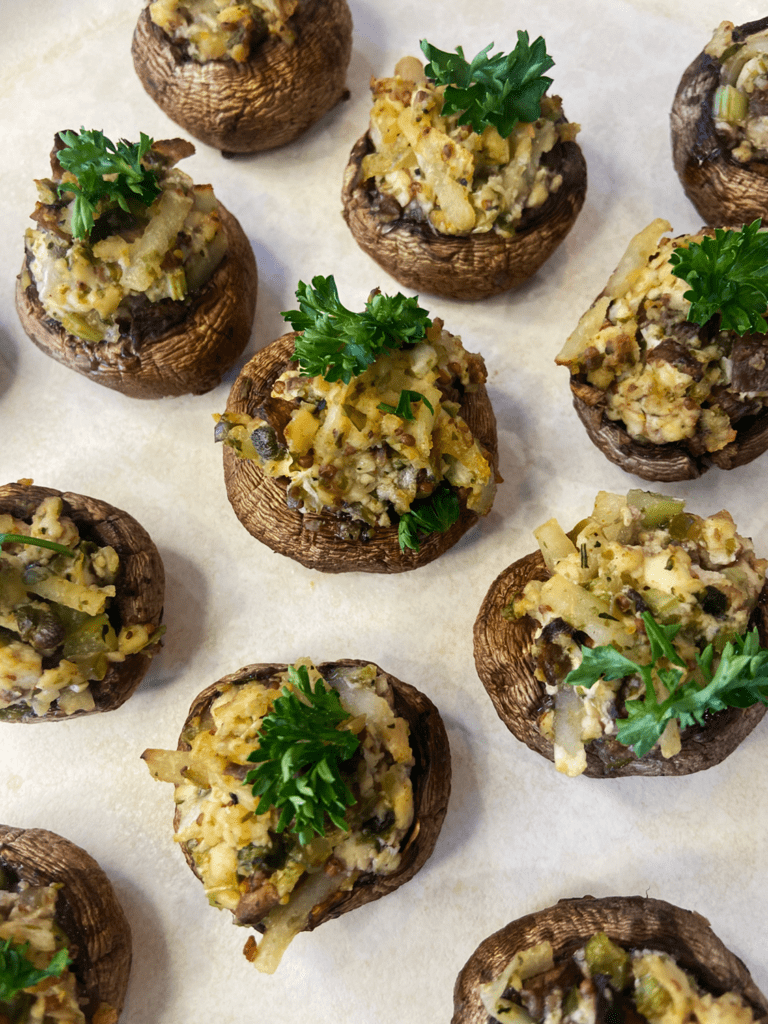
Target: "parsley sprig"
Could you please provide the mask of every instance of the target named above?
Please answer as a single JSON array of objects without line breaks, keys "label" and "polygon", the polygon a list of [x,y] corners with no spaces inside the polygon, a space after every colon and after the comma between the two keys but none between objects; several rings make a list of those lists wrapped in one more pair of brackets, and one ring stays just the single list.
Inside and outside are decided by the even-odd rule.
[{"label": "parsley sprig", "polygon": [[509,137],[518,121],[532,123],[541,116],[541,100],[552,80],[542,74],[555,64],[547,53],[545,40],[540,36],[530,45],[528,32],[517,30],[518,43],[509,55],[502,52],[489,56],[494,43],[490,43],[469,62],[465,59],[462,47],[458,46],[455,53],[443,52],[424,39],[420,45],[429,62],[425,69],[426,76],[438,84],[446,86],[442,111],[444,115],[460,113],[458,124],[470,124],[475,132],[479,133],[492,124],[503,138]]},{"label": "parsley sprig", "polygon": [[691,288],[683,295],[691,304],[687,320],[703,325],[719,312],[721,319],[721,329],[734,331],[740,335],[750,332],[768,334],[768,323],[764,317],[768,306],[768,232],[760,232],[761,220],[757,219],[737,231],[717,228],[714,237],[706,236],[701,242],[679,247],[669,256],[673,274],[687,282]]},{"label": "parsley sprig", "polygon": [[434,413],[434,408],[426,397],[419,392],[407,389],[403,389],[400,394],[397,406],[396,407],[386,403],[380,403],[377,407],[377,409],[386,413],[393,414],[406,421],[412,421],[416,418],[412,408],[412,403],[423,402],[430,412]]},{"label": "parsley sprig", "polygon": [[364,372],[385,349],[393,349],[422,340],[431,323],[426,311],[418,306],[418,297],[408,298],[401,294],[386,296],[376,291],[370,296],[362,313],[354,313],[341,305],[334,277],[315,276],[311,287],[300,281],[296,293],[300,310],[286,311],[281,314],[299,334],[292,359],[297,360],[303,373],[313,376],[322,376],[329,382],[341,380],[346,384],[354,377]]},{"label": "parsley sprig", "polygon": [[358,736],[341,727],[350,717],[341,704],[338,692],[318,678],[313,689],[306,665],[288,668],[289,681],[293,688],[283,687],[269,714],[264,717],[259,732],[259,746],[247,759],[260,765],[247,773],[246,783],[252,786],[253,795],[261,797],[255,813],[264,813],[274,806],[281,811],[276,830],[279,834],[289,826],[302,845],[309,843],[315,834],[325,835],[326,817],[337,827],[346,831],[349,827],[345,819],[346,809],[356,801],[342,777],[341,766],[353,756],[360,744]]},{"label": "parsley sprig", "polygon": [[59,185],[59,194],[70,192],[75,194],[72,216],[72,234],[74,238],[86,239],[94,226],[94,216],[101,200],[114,201],[126,212],[130,212],[128,201],[137,199],[148,207],[161,192],[155,171],[142,166],[141,161],[152,145],[152,139],[140,132],[140,143],[130,143],[122,139],[116,145],[99,130],[87,130],[81,127],[80,133],[65,131],[58,134],[65,147],[56,154],[60,165],[77,177],[77,183],[64,182]]},{"label": "parsley sprig", "polygon": [[428,535],[437,532],[443,532],[459,519],[460,511],[459,499],[454,489],[444,481],[429,498],[418,501],[411,506],[411,510],[400,517],[398,528],[398,539],[401,550],[408,548],[418,553],[420,549],[420,536]]},{"label": "parsley sprig", "polygon": [[27,957],[30,943],[18,944],[9,938],[0,943],[0,1002],[8,1003],[20,992],[37,984],[45,978],[58,977],[70,962],[67,949],[62,949],[56,952],[46,969],[37,969]]},{"label": "parsley sprig", "polygon": [[[725,644],[716,669],[713,674],[714,647],[711,643],[696,658],[700,676],[704,681],[703,687],[694,675],[686,680],[687,666],[671,642],[681,628],[679,624],[664,625],[657,623],[648,611],[642,614],[651,650],[651,664],[641,666],[608,644],[592,648],[582,647],[583,662],[565,677],[564,683],[589,687],[602,677],[608,681],[639,675],[645,683],[645,694],[642,698],[626,701],[627,719],[617,719],[617,739],[624,745],[632,748],[637,757],[642,757],[659,741],[669,720],[678,719],[681,729],[695,724],[704,725],[706,712],[717,712],[729,707],[745,708],[761,702],[768,705],[768,650],[761,649],[757,629]],[[653,683],[654,673],[670,693],[665,700],[659,702]],[[663,667],[659,663],[664,658],[672,667]]]},{"label": "parsley sprig", "polygon": [[76,552],[65,546],[49,540],[41,538],[37,538],[25,535],[6,532],[0,534],[0,548],[5,542],[27,544],[55,551],[56,552],[74,558],[78,557]]}]

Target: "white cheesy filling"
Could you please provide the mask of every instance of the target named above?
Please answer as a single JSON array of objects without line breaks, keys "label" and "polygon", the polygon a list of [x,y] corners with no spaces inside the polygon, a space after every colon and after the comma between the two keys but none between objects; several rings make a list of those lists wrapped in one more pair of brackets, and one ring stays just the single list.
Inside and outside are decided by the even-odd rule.
[{"label": "white cheesy filling", "polygon": [[601,396],[600,402],[607,418],[622,423],[631,437],[655,444],[689,442],[702,452],[716,452],[737,438],[730,412],[738,401],[750,400],[752,412],[768,403],[768,391],[759,389],[735,393],[731,387],[733,365],[731,358],[735,335],[727,331],[716,332],[686,321],[691,304],[684,296],[690,285],[673,275],[669,257],[678,247],[701,242],[705,232],[658,240],[661,233],[671,227],[666,221],[656,220],[634,238],[601,297],[587,311],[557,357],[557,364],[568,366],[572,375],[580,375]]},{"label": "white cheesy filling", "polygon": [[81,538],[76,524],[63,513],[63,499],[52,495],[41,502],[28,523],[0,512],[0,532],[50,540],[72,550],[72,556],[27,543],[6,541],[0,549],[0,711],[5,719],[31,710],[41,717],[54,707],[67,715],[95,708],[92,686],[104,678],[110,666],[149,645],[155,627],[145,624],[124,624],[117,632],[108,618],[110,605],[115,596],[120,563],[116,550],[109,545],[99,546]]},{"label": "white cheesy filling", "polygon": [[185,44],[189,55],[199,63],[229,58],[238,63],[243,63],[249,59],[254,46],[268,34],[278,36],[289,45],[295,41],[295,33],[288,23],[298,4],[298,0],[242,0],[234,3],[229,0],[155,0],[149,4],[150,19],[175,42]]},{"label": "white cheesy filling", "polygon": [[[551,575],[547,581],[530,581],[510,606],[513,617],[531,616],[539,623],[533,653],[537,661],[536,676],[555,697],[555,706],[543,714],[538,726],[554,743],[556,768],[572,776],[586,770],[586,743],[615,733],[616,700],[623,681],[598,681],[591,687],[560,685],[567,672],[581,663],[581,644],[572,634],[577,630],[598,646],[611,644],[638,664],[650,663],[650,648],[640,616],[647,609],[660,624],[681,624],[673,645],[688,666],[688,675],[695,673],[697,653],[717,639],[745,633],[766,577],[767,560],[755,558],[752,541],[739,535],[731,517],[725,510],[706,518],[684,512],[684,501],[632,490],[626,497],[600,491],[593,512],[567,535],[553,518],[534,532]],[[659,744],[662,755],[669,758],[680,751],[679,728],[673,719]],[[629,685],[628,698],[642,696],[643,684],[637,676]],[[569,629],[544,628],[560,619]]]},{"label": "white cheesy filling", "polygon": [[580,126],[564,122],[558,97],[543,97],[540,118],[534,123],[518,122],[509,137],[503,139],[493,125],[478,134],[467,125],[458,125],[459,114],[442,115],[444,89],[425,78],[422,65],[414,58],[406,58],[399,63],[393,78],[373,79],[371,85],[374,99],[369,132],[375,151],[362,160],[362,180],[374,179],[378,192],[394,199],[404,214],[418,220],[426,220],[440,233],[455,235],[493,231],[505,236],[512,235],[525,210],[542,206],[562,185],[562,175],[546,167],[541,160],[559,141],[574,140]]},{"label": "white cheesy filling", "polygon": [[[414,764],[407,722],[393,713],[390,686],[373,665],[337,668],[324,682],[338,690],[343,708],[354,718],[349,725],[361,742],[346,780],[356,800],[346,813],[347,831],[331,825],[304,847],[290,832],[276,832],[280,812],[273,807],[263,813],[255,813],[260,800],[243,781],[248,770],[256,767],[247,757],[257,747],[260,725],[288,680],[288,673],[278,673],[266,684],[255,680],[226,686],[203,717],[184,732],[191,751],[146,751],[144,756],[154,777],[174,783],[180,823],[175,838],[191,855],[211,906],[232,911],[238,923],[256,923],[247,919],[255,905],[267,931],[257,950],[250,939],[245,953],[261,971],[273,972],[290,938],[305,927],[312,908],[333,892],[350,889],[363,872],[384,876],[399,869],[401,843],[411,825],[414,812],[410,770]],[[306,658],[296,665],[307,665],[312,686],[321,676]]]},{"label": "white cheesy filling", "polygon": [[[217,438],[232,447],[240,457],[257,461],[268,476],[288,478],[288,502],[306,511],[338,510],[371,526],[390,526],[392,513],[406,514],[415,500],[429,496],[443,480],[465,493],[467,507],[481,515],[489,510],[495,491],[495,475],[488,456],[459,413],[459,404],[444,398],[440,385],[472,392],[486,377],[482,359],[465,351],[459,338],[442,329],[442,321],[435,318],[422,344],[383,352],[369,368],[347,384],[302,376],[299,370],[288,370],[276,381],[271,395],[293,403],[283,445],[268,422],[257,417],[228,413],[218,418]],[[425,399],[412,403],[412,421],[380,408],[383,404],[395,410],[402,390],[415,391]]]}]

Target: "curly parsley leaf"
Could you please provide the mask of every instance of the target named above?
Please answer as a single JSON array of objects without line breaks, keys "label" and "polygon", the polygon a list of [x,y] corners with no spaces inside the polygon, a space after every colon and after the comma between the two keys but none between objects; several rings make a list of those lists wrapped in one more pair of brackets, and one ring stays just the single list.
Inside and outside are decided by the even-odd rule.
[{"label": "curly parsley leaf", "polygon": [[9,1002],[20,992],[37,984],[45,978],[58,977],[71,961],[68,956],[68,949],[62,949],[56,952],[46,969],[37,969],[27,957],[30,943],[18,944],[9,938],[0,943],[0,1002]]},{"label": "curly parsley leaf", "polygon": [[420,536],[438,532],[443,532],[459,519],[460,511],[459,499],[454,489],[444,481],[429,498],[415,502],[410,511],[401,516],[398,527],[398,539],[401,550],[408,548],[418,552],[420,548]]},{"label": "curly parsley leaf", "polygon": [[412,403],[422,401],[429,411],[434,413],[434,408],[426,397],[419,392],[405,389],[402,390],[396,407],[386,403],[381,403],[377,406],[378,410],[395,415],[406,421],[411,421],[415,419],[415,414],[412,409]]},{"label": "curly parsley leaf", "polygon": [[264,717],[259,732],[259,746],[247,759],[260,764],[246,774],[246,783],[252,786],[252,794],[261,798],[255,812],[261,814],[274,807],[281,811],[276,831],[282,833],[289,825],[303,846],[309,843],[315,834],[325,835],[326,817],[341,830],[349,830],[345,818],[346,808],[355,803],[355,798],[342,778],[341,765],[352,757],[360,745],[358,737],[347,729],[338,728],[351,717],[341,704],[338,692],[318,678],[313,689],[307,667],[288,668],[289,681],[294,688],[283,687],[270,712]]},{"label": "curly parsley leaf", "polygon": [[[745,708],[761,702],[768,705],[768,650],[761,648],[756,629],[725,644],[716,669],[713,675],[714,646],[710,644],[696,658],[700,676],[686,679],[685,663],[671,643],[681,626],[657,624],[650,612],[643,612],[642,617],[651,646],[651,664],[641,665],[628,658],[609,645],[592,648],[582,647],[582,663],[565,677],[564,683],[589,687],[602,678],[609,681],[639,674],[645,684],[645,695],[638,699],[625,701],[627,719],[617,719],[617,739],[624,745],[632,748],[637,757],[642,757],[659,741],[669,721],[677,719],[681,729],[694,724],[704,725],[706,712],[715,713],[729,707]],[[670,694],[664,701],[659,701],[653,683],[654,672]],[[661,659],[673,662],[681,668],[663,667]]]},{"label": "curly parsley leaf", "polygon": [[127,201],[137,199],[146,206],[150,205],[161,192],[155,171],[142,166],[141,161],[152,145],[153,140],[141,132],[139,144],[120,140],[116,145],[99,130],[87,130],[81,127],[80,133],[65,131],[59,133],[59,137],[65,148],[58,151],[57,157],[61,167],[75,175],[78,183],[64,182],[59,185],[59,194],[70,192],[75,196],[72,215],[72,234],[74,238],[86,239],[94,226],[94,216],[102,199],[115,202],[126,212],[131,211]]},{"label": "curly parsley leaf", "polygon": [[706,235],[700,243],[692,243],[686,247],[680,246],[669,256],[673,274],[687,282],[691,287],[683,296],[691,302],[687,320],[703,325],[719,313],[721,329],[734,331],[740,335],[750,332],[766,334],[768,330],[765,314],[768,309],[768,232],[760,232],[761,220],[757,219],[738,231],[716,228],[714,238]]},{"label": "curly parsley leaf", "polygon": [[547,53],[545,40],[540,36],[530,45],[528,32],[517,30],[518,42],[511,54],[498,53],[489,57],[492,42],[467,63],[461,45],[454,54],[442,51],[423,39],[420,45],[429,62],[425,69],[426,76],[438,84],[446,86],[442,111],[444,115],[460,113],[458,124],[468,124],[479,134],[489,125],[493,125],[504,139],[510,135],[518,121],[531,123],[541,116],[541,100],[552,80],[542,74],[555,64]]},{"label": "curly parsley leaf", "polygon": [[313,278],[311,287],[300,281],[296,294],[300,310],[285,311],[281,314],[300,335],[296,340],[293,359],[298,361],[302,372],[311,376],[322,376],[329,382],[341,380],[346,383],[366,370],[385,349],[393,349],[422,340],[431,323],[426,311],[418,306],[418,297],[408,298],[399,293],[394,296],[386,296],[377,291],[371,294],[362,313],[355,313],[342,306],[333,276]]}]

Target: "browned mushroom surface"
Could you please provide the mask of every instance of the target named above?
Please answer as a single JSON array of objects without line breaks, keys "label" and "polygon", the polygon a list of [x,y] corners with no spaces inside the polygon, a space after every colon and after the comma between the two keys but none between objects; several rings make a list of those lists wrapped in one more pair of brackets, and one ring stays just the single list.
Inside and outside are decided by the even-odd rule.
[{"label": "browned mushroom surface", "polygon": [[400,282],[419,291],[462,299],[481,299],[518,286],[538,270],[570,231],[584,202],[587,182],[586,163],[575,138],[578,127],[567,123],[558,97],[543,97],[540,117],[533,123],[516,122],[505,139],[490,122],[480,136],[467,125],[457,124],[458,114],[443,115],[443,90],[426,78],[420,61],[408,56],[398,63],[393,78],[372,80],[374,100],[370,129],[354,146],[344,176],[342,192],[343,213],[352,234],[363,250]]},{"label": "browned mushroom surface", "polygon": [[[0,486],[0,516],[29,524],[42,502],[52,499],[61,505],[61,515],[72,521],[83,540],[113,550],[120,562],[114,582],[115,593],[105,612],[94,618],[56,603],[56,622],[63,616],[68,624],[65,643],[82,652],[95,643],[94,651],[102,650],[101,633],[120,634],[124,628],[136,626],[135,639],[145,632],[148,640],[161,623],[165,589],[163,563],[155,546],[145,529],[129,514],[101,500],[81,495],[23,483]],[[148,645],[143,651],[137,641],[135,653],[125,653],[121,660],[110,661],[105,654],[102,679],[96,679],[85,688],[93,699],[70,714],[77,716],[116,709],[132,695],[147,671],[154,648]],[[39,682],[28,698],[13,697],[15,684],[8,679],[15,674],[9,651],[30,646],[19,641],[14,630],[5,635],[14,642],[4,643],[3,705],[0,709],[0,721],[30,723],[61,720],[70,716],[61,708],[59,691],[54,689],[47,695],[47,711],[38,715],[33,709],[36,697],[42,697]],[[45,615],[45,603],[38,594],[23,590],[21,602],[33,620],[35,609]],[[55,649],[65,653],[43,655],[43,666],[50,671],[59,659],[66,660],[66,649],[57,644]],[[60,601],[76,604],[79,591],[75,585],[68,585],[73,597],[46,590]],[[3,590],[3,610],[6,615],[13,605],[11,589]],[[12,586],[13,566],[9,565],[3,578],[5,588]],[[34,576],[43,576],[48,570],[39,571],[33,563],[23,571]],[[87,623],[96,623],[97,631],[89,641]],[[78,691],[83,689],[82,679],[73,675],[72,682]],[[67,588],[67,583],[57,583],[55,576],[51,585]],[[48,520],[57,523],[59,519],[46,512]],[[44,537],[45,522],[36,534]],[[30,581],[29,585],[41,590],[40,584]],[[81,627],[78,641],[76,630],[79,622]],[[70,687],[64,684],[62,693],[67,693]]]},{"label": "browned mushroom surface", "polygon": [[[548,677],[553,685],[572,667],[567,651],[571,637],[576,646],[592,644],[582,623],[585,609],[577,607],[578,595],[571,594],[574,602],[571,622],[557,613],[545,628],[548,647],[534,650],[533,645],[538,632],[545,636],[532,614],[523,614],[522,594],[530,581],[547,581],[553,578],[541,552],[532,553],[510,565],[493,582],[482,604],[474,629],[475,666],[500,718],[516,738],[551,761],[556,761],[551,715],[555,706],[546,681]],[[732,707],[707,717],[705,726],[691,725],[680,731],[680,750],[673,754],[656,744],[640,758],[612,734],[599,731],[579,749],[584,775],[597,778],[636,775],[686,775],[711,767],[726,758],[756,726],[766,712],[765,704],[757,703],[744,710]],[[638,590],[650,600],[650,590],[625,573],[627,585],[622,585],[612,607],[626,606],[629,614],[639,614],[637,608],[647,609]],[[748,625],[757,628],[762,645],[768,643],[768,587],[756,582],[759,595]],[[616,618],[610,619],[610,607],[605,606],[605,638],[600,641],[621,646],[621,631]],[[563,771],[576,774],[575,753],[560,751],[557,760]],[[608,546],[590,519],[582,521],[587,531],[595,527],[594,542],[598,548]],[[616,704],[606,706],[608,714],[616,715]],[[592,612],[596,615],[602,606],[595,603]],[[513,613],[513,604],[521,610],[520,614]],[[637,550],[629,546],[625,550],[628,554]],[[702,616],[703,606],[695,613]]]},{"label": "browned mushroom surface", "polygon": [[[206,851],[211,842],[204,819],[210,815],[200,802],[200,837],[189,843],[190,820],[187,801],[195,786],[207,784],[218,777],[215,759],[227,759],[223,769],[231,789],[242,782],[251,767],[246,756],[256,747],[255,721],[268,714],[290,667],[284,664],[249,665],[206,688],[194,699],[179,738],[178,751],[191,752],[189,760],[170,752],[148,750],[143,756],[155,778],[176,782],[175,830],[190,868],[203,881],[213,905],[230,909],[238,921],[268,933],[270,948],[266,955],[250,938],[243,952],[263,970],[272,972],[293,933],[309,929],[388,894],[412,878],[432,853],[446,813],[451,781],[450,752],[441,716],[432,702],[416,688],[363,661],[344,660],[313,666],[307,662],[310,686],[321,678],[340,693],[342,708],[358,718],[368,769],[349,769],[350,784],[362,787],[348,813],[371,818],[346,834],[335,828],[304,846],[277,827],[279,814],[267,808],[262,816],[265,839],[246,841],[239,847],[237,837],[262,827],[248,811],[249,789],[235,790],[234,807],[220,809],[219,815],[227,821],[225,838],[215,837],[211,858]],[[231,738],[243,731],[228,712],[251,714],[247,741]],[[234,841],[238,873],[220,870],[228,855],[227,843]],[[382,784],[387,795],[370,803],[377,811],[363,809],[363,791],[369,802]],[[235,886],[231,900],[225,891],[230,883]]]},{"label": "browned mushroom surface", "polygon": [[78,994],[87,1024],[115,1024],[124,1002],[132,959],[130,926],[107,876],[94,859],[82,848],[54,833],[43,829],[24,829],[0,825],[0,871],[6,883],[2,888],[12,891],[22,882],[32,886],[55,886],[58,890],[55,907],[55,922],[64,933],[72,962],[69,969],[76,977]]},{"label": "browned mushroom surface", "polygon": [[[764,146],[748,147],[746,151],[740,150],[744,140],[743,127],[751,101],[754,105],[755,130],[763,116],[765,90],[760,84],[756,90],[751,82],[737,91],[736,87],[745,62],[768,50],[768,41],[764,39],[753,47],[749,45],[748,38],[762,35],[768,27],[768,18],[762,18],[734,28],[732,23],[723,23],[716,31],[713,39],[686,69],[678,86],[671,111],[671,131],[674,166],[687,195],[705,221],[711,225],[749,223],[754,219],[768,215],[768,154]],[[722,83],[732,91],[731,99],[725,94],[722,104],[726,117],[721,120],[715,118],[715,96]]]},{"label": "browned mushroom surface", "polygon": [[408,217],[402,210],[394,211],[372,184],[362,180],[360,166],[365,155],[372,150],[366,134],[355,145],[345,172],[342,196],[345,219],[356,241],[365,252],[397,280],[410,287],[427,293],[462,299],[480,299],[517,287],[536,273],[570,231],[583,204],[586,193],[586,165],[579,146],[574,142],[560,143],[549,156],[548,162],[563,176],[563,186],[540,208],[526,212],[520,225],[511,236],[505,237],[492,231],[480,235],[448,236],[437,233],[428,223]]},{"label": "browned mushroom surface", "polygon": [[[432,533],[422,539],[418,551],[400,549],[397,526],[375,528],[365,541],[356,538],[355,524],[326,512],[302,512],[288,503],[285,478],[267,476],[256,462],[240,458],[231,447],[224,447],[224,471],[228,497],[239,519],[252,535],[276,551],[323,572],[401,572],[428,564],[456,543],[478,520],[478,515],[462,504],[459,519],[445,531]],[[275,381],[289,366],[296,334],[287,334],[263,349],[246,364],[232,388],[227,405],[227,413],[253,415],[262,409],[275,429],[281,434],[287,420],[284,404],[270,398]],[[476,390],[461,394],[460,414],[488,456],[494,472],[497,465],[496,421],[485,387],[481,383]]]},{"label": "browned mushroom surface", "polygon": [[627,950],[652,950],[667,954],[702,987],[716,996],[729,992],[735,993],[751,1010],[756,1022],[768,1018],[768,1001],[755,984],[745,964],[721,942],[703,916],[661,900],[637,896],[594,898],[586,896],[578,899],[564,899],[544,910],[529,914],[509,924],[483,941],[464,966],[455,983],[453,1024],[487,1024],[492,1020],[481,998],[481,988],[500,975],[516,954],[548,941],[551,945],[555,966],[562,965],[597,932],[604,932],[613,941]]},{"label": "browned mushroom surface", "polygon": [[264,151],[283,145],[298,137],[332,108],[346,93],[346,73],[351,54],[352,20],[346,0],[299,0],[298,9],[287,22],[293,41],[274,34],[256,44],[249,58],[239,63],[229,58],[198,62],[190,58],[185,47],[171,41],[168,35],[150,19],[148,7],[142,11],[135,30],[132,48],[134,67],[145,89],[165,113],[195,137],[229,154]]},{"label": "browned mushroom surface", "polygon": [[768,336],[721,329],[718,315],[702,325],[687,320],[692,303],[685,297],[689,283],[673,274],[670,258],[678,248],[700,245],[713,229],[676,238],[660,237],[671,225],[659,218],[635,236],[607,284],[561,349],[555,362],[568,368],[574,407],[591,440],[610,461],[644,479],[665,482],[697,478],[713,466],[730,470],[754,460],[768,448],[768,377],[765,373]]},{"label": "browned mushroom surface", "polygon": [[192,144],[180,139],[155,142],[140,166],[155,173],[147,206],[136,198],[126,212],[113,197],[97,200],[94,224],[75,229],[75,219],[82,216],[74,192],[57,193],[64,175],[62,150],[68,149],[59,133],[51,157],[52,177],[37,182],[39,200],[32,216],[37,226],[27,232],[25,256],[16,287],[16,309],[26,334],[42,351],[97,383],[139,399],[204,393],[216,387],[248,343],[256,305],[257,272],[253,250],[238,220],[215,199],[211,186],[198,186],[172,165],[195,152]]}]

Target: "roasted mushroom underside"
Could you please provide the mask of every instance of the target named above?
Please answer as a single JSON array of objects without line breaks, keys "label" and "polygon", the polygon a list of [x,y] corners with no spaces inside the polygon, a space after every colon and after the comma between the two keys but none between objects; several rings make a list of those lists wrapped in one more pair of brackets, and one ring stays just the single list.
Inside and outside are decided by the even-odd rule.
[{"label": "roasted mushroom underside", "polygon": [[302,0],[289,25],[296,33],[296,42],[290,46],[274,35],[265,40],[243,65],[229,59],[200,64],[193,60],[150,20],[147,7],[142,11],[135,30],[132,47],[134,67],[146,91],[165,113],[195,137],[229,154],[261,151],[281,146],[298,137],[346,96],[346,72],[351,55],[352,19],[346,0]]},{"label": "roasted mushroom underside", "polygon": [[683,969],[694,975],[699,983],[716,994],[734,990],[752,1007],[757,1020],[768,1019],[768,1001],[756,986],[744,964],[717,937],[704,917],[661,900],[636,896],[596,898],[562,899],[556,905],[516,920],[483,941],[460,972],[454,990],[454,1013],[451,1024],[488,1024],[489,1018],[480,998],[478,987],[500,974],[514,954],[546,940],[551,941],[555,961],[567,958],[596,932],[603,931],[615,942],[629,949],[649,948],[670,954]]},{"label": "roasted mushroom underside", "polygon": [[464,299],[485,298],[518,286],[534,274],[551,255],[573,226],[585,199],[587,183],[586,163],[580,148],[576,142],[559,142],[542,160],[562,171],[562,186],[541,207],[526,211],[511,237],[506,238],[494,231],[463,236],[439,235],[430,224],[405,217],[396,201],[379,193],[372,179],[367,182],[361,180],[362,159],[374,148],[367,133],[354,145],[344,176],[342,199],[344,217],[356,241],[365,252],[397,280],[409,287],[432,294]]},{"label": "roasted mushroom underside", "polygon": [[[414,820],[401,848],[402,856],[400,867],[392,875],[363,874],[350,890],[336,892],[312,909],[306,930],[310,931],[323,923],[375,900],[400,887],[417,873],[432,853],[445,818],[451,785],[451,765],[448,739],[439,711],[426,696],[414,687],[379,669],[393,688],[395,714],[408,722],[415,765],[411,771],[414,799]],[[193,700],[184,728],[195,718],[203,714],[225,686],[254,680],[265,682],[288,669],[287,664],[256,664],[247,666],[207,687]],[[364,666],[369,662],[343,659],[316,666],[321,674],[328,674],[339,667]],[[184,850],[186,860],[193,872],[197,874],[192,857]],[[188,750],[190,745],[183,741],[183,728],[177,749]],[[178,830],[179,816],[178,809],[174,818],[174,829]],[[257,923],[256,928],[262,932],[264,927]]]},{"label": "roasted mushroom underside", "polygon": [[[43,487],[15,483],[0,487],[0,511],[28,522],[42,500],[50,496],[62,497],[63,513],[74,521],[82,535],[100,544],[114,547],[120,559],[120,570],[112,606],[119,618],[120,625],[135,623],[151,623],[156,626],[161,623],[164,599],[164,567],[158,551],[145,529],[129,514],[99,499]],[[96,707],[91,712],[77,711],[76,716],[117,709],[132,695],[149,667],[150,659],[145,653],[127,655],[125,661],[112,664],[103,680],[91,684]],[[34,715],[30,709],[22,716],[13,707],[0,710],[0,721],[11,721],[29,724],[72,717],[54,709],[43,716]]]},{"label": "roasted mushroom underside", "polygon": [[257,288],[257,270],[252,248],[238,220],[219,203],[220,217],[229,242],[228,252],[212,277],[188,303],[166,300],[133,321],[128,335],[113,343],[88,343],[72,335],[46,313],[40,301],[34,281],[24,288],[25,262],[16,285],[16,308],[25,332],[38,348],[57,361],[98,383],[132,397],[149,399],[186,394],[202,394],[216,387],[248,343],[255,311]]},{"label": "roasted mushroom underside", "polygon": [[74,961],[70,968],[75,973],[87,1002],[82,1008],[89,1023],[102,1002],[120,1011],[123,1007],[132,958],[130,926],[107,876],[96,861],[83,849],[53,832],[41,829],[23,829],[0,825],[0,865],[19,879],[34,885],[61,884],[56,907],[56,918],[66,935]]},{"label": "roasted mushroom underside", "polygon": [[[743,224],[768,214],[768,163],[757,160],[741,163],[733,158],[725,142],[716,131],[712,110],[714,92],[719,84],[721,66],[719,61],[702,51],[686,69],[678,86],[671,111],[671,135],[674,167],[688,197],[708,224],[719,226],[726,224]],[[768,28],[768,17],[741,25],[733,31],[734,39],[739,40]]]},{"label": "roasted mushroom underside", "polygon": [[[534,677],[535,663],[531,653],[537,623],[529,615],[519,619],[503,618],[502,611],[530,580],[547,580],[549,575],[540,552],[534,552],[515,562],[500,574],[487,593],[474,626],[474,651],[476,668],[499,716],[510,731],[531,749],[554,761],[553,745],[539,730],[537,721],[544,707],[546,697],[544,685]],[[689,727],[681,732],[682,750],[671,759],[663,758],[657,746],[639,760],[615,739],[606,737],[586,745],[587,765],[585,775],[596,778],[636,775],[653,776],[690,774],[713,766],[729,755],[755,727],[766,712],[766,705],[758,704],[746,709],[729,708],[713,716],[704,727]],[[761,592],[752,622],[758,629],[762,645],[768,644],[768,588],[766,584]]]},{"label": "roasted mushroom underside", "polygon": [[[456,543],[479,517],[463,506],[459,519],[443,533],[434,533],[422,539],[419,552],[400,550],[396,527],[378,528],[367,542],[343,539],[338,533],[345,520],[328,513],[303,513],[287,505],[285,479],[267,477],[256,463],[239,458],[232,449],[224,446],[224,473],[228,497],[240,521],[251,534],[277,552],[288,556],[311,568],[326,572],[364,571],[393,573],[417,568],[430,562]],[[261,408],[281,435],[285,424],[280,407],[285,405],[269,398],[276,377],[293,365],[290,361],[296,335],[291,333],[281,337],[258,353],[246,364],[232,388],[227,404],[227,411],[253,415]],[[498,464],[496,421],[485,387],[481,384],[476,392],[464,396],[460,411],[473,433],[488,452],[495,472]]]}]

